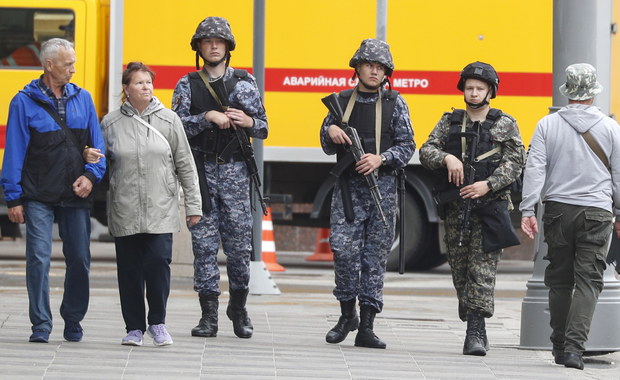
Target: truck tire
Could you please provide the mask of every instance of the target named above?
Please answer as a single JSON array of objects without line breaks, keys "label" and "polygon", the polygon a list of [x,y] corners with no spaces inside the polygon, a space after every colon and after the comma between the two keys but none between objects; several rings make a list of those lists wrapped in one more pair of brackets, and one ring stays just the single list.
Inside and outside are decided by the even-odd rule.
[{"label": "truck tire", "polygon": [[[405,240],[405,269],[414,271],[425,270],[435,267],[442,264],[446,261],[446,257],[440,251],[438,238],[438,227],[436,223],[429,222],[421,199],[411,188],[407,188],[405,199],[405,212],[406,218],[405,230],[407,234]],[[390,253],[388,257],[387,266],[387,271],[398,271],[399,268],[398,261],[399,246],[401,241],[399,232],[401,219],[398,214],[396,224],[396,230],[394,242]]]}]

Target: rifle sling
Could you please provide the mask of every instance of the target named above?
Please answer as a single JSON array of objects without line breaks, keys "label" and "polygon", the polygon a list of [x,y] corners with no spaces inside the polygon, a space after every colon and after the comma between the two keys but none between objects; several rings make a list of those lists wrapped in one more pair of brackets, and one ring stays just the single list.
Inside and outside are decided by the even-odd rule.
[{"label": "rifle sling", "polygon": [[611,170],[610,164],[607,157],[601,147],[588,130],[581,135],[586,142],[589,147],[602,162],[609,172]]},{"label": "rifle sling", "polygon": [[[502,152],[501,145],[495,148],[475,157],[474,162],[478,162],[483,160],[493,155],[493,154]],[[462,161],[464,161],[464,157],[467,147],[466,138],[462,136],[461,141],[462,148],[461,151],[462,157]],[[466,124],[467,114],[468,113],[464,112],[462,124],[461,128],[461,132],[465,132],[466,128]]]},{"label": "rifle sling", "polygon": [[217,94],[211,85],[209,79],[205,73],[201,69],[198,73],[201,79],[202,79],[208,90],[212,96],[224,111],[228,108],[227,106],[223,105],[222,101]]},{"label": "rifle sling", "polygon": [[[377,101],[375,105],[375,152],[377,155],[381,153],[380,150],[381,135],[382,109],[382,101],[381,90],[379,87],[378,92],[378,97]],[[348,124],[349,119],[351,115],[354,104],[357,98],[357,90],[358,86],[356,86],[353,91],[345,109],[342,119],[343,124]]]}]

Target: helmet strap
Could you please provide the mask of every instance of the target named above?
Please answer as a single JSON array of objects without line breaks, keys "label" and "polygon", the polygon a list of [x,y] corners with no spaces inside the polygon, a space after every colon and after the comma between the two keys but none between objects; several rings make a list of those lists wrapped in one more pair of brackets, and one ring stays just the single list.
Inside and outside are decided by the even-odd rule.
[{"label": "helmet strap", "polygon": [[474,109],[478,109],[488,104],[489,104],[488,97],[489,99],[489,94],[491,93],[491,89],[490,87],[482,102],[478,103],[472,103],[467,101],[465,95],[464,98],[464,102],[470,107]]},{"label": "helmet strap", "polygon": [[482,102],[478,103],[472,103],[465,100],[465,103],[470,107],[474,109],[477,109],[482,107],[485,105],[489,104],[489,102],[485,98]]},{"label": "helmet strap", "polygon": [[217,66],[221,63],[225,61],[226,61],[226,66],[228,66],[229,61],[230,57],[228,53],[227,52],[226,56],[219,60],[215,62],[211,62],[205,59],[204,60],[205,64],[212,67],[216,67]]}]

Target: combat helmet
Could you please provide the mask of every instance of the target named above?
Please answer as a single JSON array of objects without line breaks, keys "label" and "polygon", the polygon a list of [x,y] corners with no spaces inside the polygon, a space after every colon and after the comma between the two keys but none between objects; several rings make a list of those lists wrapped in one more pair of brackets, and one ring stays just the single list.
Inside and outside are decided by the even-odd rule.
[{"label": "combat helmet", "polygon": [[377,62],[384,66],[386,70],[385,75],[387,76],[391,76],[394,66],[391,53],[390,54],[389,45],[384,41],[376,39],[364,39],[362,43],[349,62],[349,66],[355,69],[360,62]]},{"label": "combat helmet", "polygon": [[487,83],[490,87],[491,91],[491,99],[495,98],[497,93],[498,87],[500,81],[497,73],[491,65],[477,61],[467,65],[461,72],[459,81],[457,85],[458,90],[462,92],[464,91],[465,83],[467,79],[477,79]]},{"label": "combat helmet", "polygon": [[205,38],[220,38],[228,42],[227,43],[228,51],[233,51],[236,46],[236,42],[232,33],[230,25],[226,19],[221,17],[207,17],[199,24],[190,42],[193,51],[199,51],[199,41]]}]

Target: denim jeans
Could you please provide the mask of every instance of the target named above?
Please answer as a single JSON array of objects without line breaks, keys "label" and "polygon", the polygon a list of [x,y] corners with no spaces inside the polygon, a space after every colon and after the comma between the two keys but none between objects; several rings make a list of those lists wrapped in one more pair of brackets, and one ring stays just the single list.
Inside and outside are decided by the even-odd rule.
[{"label": "denim jeans", "polygon": [[571,205],[557,202],[546,202],[543,216],[545,241],[548,245],[548,252],[545,258],[550,262],[545,271],[545,283],[549,288],[550,325],[552,329],[551,339],[554,349],[563,350],[580,354],[584,351],[598,297],[603,287],[603,274],[606,267],[605,259],[613,226],[611,212],[600,208]]},{"label": "denim jeans", "polygon": [[37,201],[27,201],[23,204],[26,223],[26,278],[29,301],[29,314],[33,330],[38,329],[51,332],[52,328],[52,317],[49,296],[49,273],[52,248],[52,231],[54,219],[58,222],[60,236],[63,242],[63,251],[66,267],[63,298],[59,313],[65,321],[80,322],[84,317],[88,307],[89,299],[90,237],[90,210],[85,208],[75,208],[52,206]]}]

